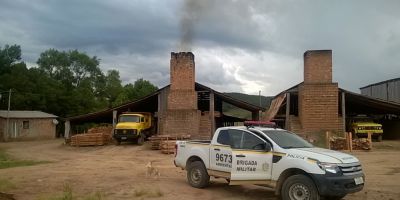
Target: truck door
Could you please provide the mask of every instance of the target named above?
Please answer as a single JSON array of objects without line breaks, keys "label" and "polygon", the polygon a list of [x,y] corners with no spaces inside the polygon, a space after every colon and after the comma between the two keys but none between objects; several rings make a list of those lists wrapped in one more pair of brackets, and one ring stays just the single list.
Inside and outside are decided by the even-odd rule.
[{"label": "truck door", "polygon": [[212,145],[210,148],[210,168],[213,170],[222,172],[226,172],[230,173],[231,172],[232,164],[232,150],[229,144],[230,144],[230,136],[228,130],[221,130],[219,133],[217,140],[217,143]]},{"label": "truck door", "polygon": [[242,131],[242,139],[238,147],[232,147],[232,162],[231,181],[267,181],[271,179],[272,165],[272,156],[273,156],[271,151],[267,152],[265,150],[267,143],[259,137],[250,132]]}]

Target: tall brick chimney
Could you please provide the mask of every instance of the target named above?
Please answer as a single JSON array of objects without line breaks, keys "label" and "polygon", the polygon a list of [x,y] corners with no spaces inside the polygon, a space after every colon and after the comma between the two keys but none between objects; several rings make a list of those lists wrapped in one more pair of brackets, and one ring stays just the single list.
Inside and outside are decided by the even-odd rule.
[{"label": "tall brick chimney", "polygon": [[194,54],[191,52],[181,52],[177,53],[171,52],[170,69],[170,77],[171,89],[174,90],[194,90],[195,76],[195,69]]},{"label": "tall brick chimney", "polygon": [[332,50],[309,50],[304,53],[304,83],[331,83],[332,81]]},{"label": "tall brick chimney", "polygon": [[170,91],[168,99],[168,109],[197,109],[197,95],[195,91],[195,66],[194,57],[193,53],[189,52],[181,52],[177,53],[171,52],[170,69]]},{"label": "tall brick chimney", "polygon": [[171,52],[170,69],[170,86],[168,94],[167,109],[165,116],[162,116],[161,125],[160,123],[161,134],[180,135],[185,135],[190,134],[195,140],[199,132],[201,111],[198,110],[197,101],[197,94],[195,90],[195,65],[193,52],[181,52],[177,53]]},{"label": "tall brick chimney", "polygon": [[339,122],[338,107],[338,84],[332,82],[332,50],[309,50],[304,53],[304,82],[299,87],[299,117],[301,124],[303,133],[308,134],[320,134],[329,131],[336,133],[343,132],[341,120]]}]

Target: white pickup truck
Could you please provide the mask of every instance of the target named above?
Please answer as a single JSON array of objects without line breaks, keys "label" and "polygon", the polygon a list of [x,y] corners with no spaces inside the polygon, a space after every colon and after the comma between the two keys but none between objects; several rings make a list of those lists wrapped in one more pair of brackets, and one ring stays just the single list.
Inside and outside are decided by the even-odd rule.
[{"label": "white pickup truck", "polygon": [[363,189],[365,177],[358,159],[351,155],[331,150],[315,147],[295,134],[282,129],[262,127],[245,126],[241,127],[225,127],[217,129],[211,141],[177,141],[175,158],[174,162],[176,166],[187,170],[187,179],[190,185],[197,188],[203,188],[207,186],[210,180],[210,176],[226,179],[230,185],[236,185],[251,184],[267,186],[275,190],[275,195],[280,195],[283,200],[318,200],[322,198],[329,199],[342,199],[346,194],[357,192]]}]

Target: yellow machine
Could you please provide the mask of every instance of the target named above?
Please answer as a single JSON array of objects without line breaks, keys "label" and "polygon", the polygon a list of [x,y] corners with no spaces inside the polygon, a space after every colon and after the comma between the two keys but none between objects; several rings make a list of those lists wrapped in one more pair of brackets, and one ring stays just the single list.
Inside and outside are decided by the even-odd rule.
[{"label": "yellow machine", "polygon": [[153,119],[151,113],[143,112],[128,112],[120,115],[118,119],[118,123],[116,125],[113,136],[119,145],[123,141],[132,141],[140,145],[144,143],[145,138],[149,136],[154,133],[153,129],[154,125]]},{"label": "yellow machine", "polygon": [[351,132],[353,133],[353,137],[368,137],[368,133],[371,133],[373,138],[377,139],[377,141],[381,141],[383,132],[382,125],[378,123],[373,122],[373,120],[365,116],[357,116],[352,119],[350,124]]}]

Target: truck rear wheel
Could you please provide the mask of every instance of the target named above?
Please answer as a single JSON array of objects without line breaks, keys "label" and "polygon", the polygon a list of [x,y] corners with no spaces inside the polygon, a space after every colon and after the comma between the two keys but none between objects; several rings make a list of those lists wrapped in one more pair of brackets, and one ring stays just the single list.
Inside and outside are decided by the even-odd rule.
[{"label": "truck rear wheel", "polygon": [[198,188],[202,188],[206,187],[209,183],[210,178],[204,165],[201,161],[195,161],[191,163],[190,163],[187,170],[187,177],[189,184],[193,187]]},{"label": "truck rear wheel", "polygon": [[287,178],[283,184],[281,194],[282,200],[302,200],[306,199],[311,200],[320,200],[320,197],[317,189],[313,181],[308,177],[304,175],[300,174],[296,175],[294,175]]}]

